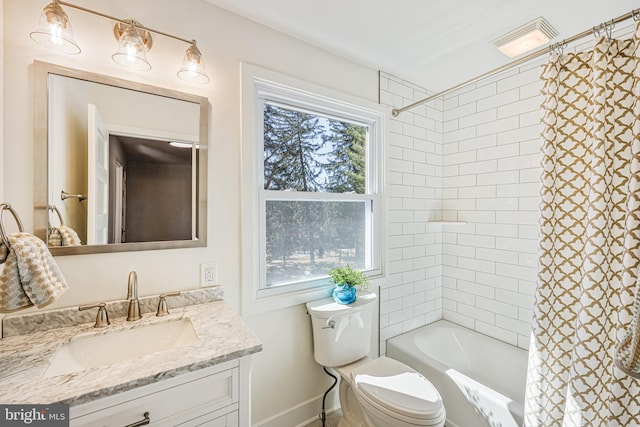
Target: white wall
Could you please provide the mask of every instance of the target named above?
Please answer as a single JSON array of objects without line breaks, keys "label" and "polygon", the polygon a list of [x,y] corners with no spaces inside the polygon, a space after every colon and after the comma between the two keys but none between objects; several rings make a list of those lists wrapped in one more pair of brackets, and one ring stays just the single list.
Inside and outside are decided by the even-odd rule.
[{"label": "white wall", "polygon": [[[77,56],[65,56],[49,52],[32,42],[28,36],[47,1],[4,0],[4,26],[5,36],[4,85],[4,124],[5,156],[2,166],[5,181],[0,193],[17,208],[28,231],[33,229],[33,107],[32,60],[39,60],[206,96],[211,102],[208,201],[208,246],[204,248],[56,257],[70,288],[53,307],[70,306],[85,303],[125,298],[127,273],[132,269],[138,272],[140,291],[143,295],[197,287],[199,262],[216,260],[218,281],[225,286],[225,300],[239,312],[241,273],[240,244],[240,62],[245,61],[372,101],[377,101],[378,76],[376,71],[359,65],[232,14],[199,0],[153,0],[96,2],[88,0],[75,0],[74,4],[99,9],[104,13],[124,18],[132,17],[150,27],[195,40],[204,55],[212,82],[205,86],[188,85],[175,77],[187,45],[154,35],[154,46],[148,56],[153,68],[149,73],[127,72],[112,62],[110,57],[116,47],[110,21],[67,8],[82,53]],[[317,416],[320,409],[317,400],[330,382],[312,358],[310,321],[302,305],[245,319],[264,343],[264,351],[254,357],[253,386],[253,422],[270,420],[270,425],[288,425],[289,421],[300,423]],[[280,424],[272,417],[282,414],[287,423]]]}]

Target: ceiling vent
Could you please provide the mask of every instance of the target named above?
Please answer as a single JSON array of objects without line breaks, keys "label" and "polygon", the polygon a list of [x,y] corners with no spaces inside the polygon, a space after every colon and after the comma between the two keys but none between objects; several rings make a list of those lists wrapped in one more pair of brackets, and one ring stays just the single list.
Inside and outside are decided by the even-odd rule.
[{"label": "ceiling vent", "polygon": [[525,24],[502,36],[492,42],[502,53],[510,57],[514,57],[546,44],[553,38],[558,36],[558,32],[542,17],[538,17],[537,19]]}]

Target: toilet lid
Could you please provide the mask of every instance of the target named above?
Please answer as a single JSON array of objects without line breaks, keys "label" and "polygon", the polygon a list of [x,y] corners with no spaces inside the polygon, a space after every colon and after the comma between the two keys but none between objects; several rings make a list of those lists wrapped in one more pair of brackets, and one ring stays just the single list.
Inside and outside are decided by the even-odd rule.
[{"label": "toilet lid", "polygon": [[423,376],[411,368],[397,361],[385,357],[381,357],[354,369],[351,375],[356,388],[372,401],[392,412],[403,416],[422,420],[440,417],[444,409],[442,400],[436,388]]}]

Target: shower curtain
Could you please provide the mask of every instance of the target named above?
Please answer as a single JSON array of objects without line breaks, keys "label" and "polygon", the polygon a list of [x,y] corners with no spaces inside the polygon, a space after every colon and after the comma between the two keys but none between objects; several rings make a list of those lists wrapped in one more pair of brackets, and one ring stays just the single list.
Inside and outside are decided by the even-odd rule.
[{"label": "shower curtain", "polygon": [[633,305],[640,260],[640,21],[631,40],[598,39],[592,51],[561,55],[553,54],[542,72],[544,105],[544,115],[539,267],[525,404],[525,427],[611,426],[640,426],[640,381],[623,373],[614,364],[615,351],[627,331],[633,326],[634,312]]}]

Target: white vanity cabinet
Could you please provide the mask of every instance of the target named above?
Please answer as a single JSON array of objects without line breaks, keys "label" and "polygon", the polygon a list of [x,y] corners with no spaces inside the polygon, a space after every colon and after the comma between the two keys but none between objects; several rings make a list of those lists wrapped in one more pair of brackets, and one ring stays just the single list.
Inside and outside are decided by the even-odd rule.
[{"label": "white vanity cabinet", "polygon": [[[183,426],[242,427],[250,425],[250,379],[251,355],[183,374],[129,390],[70,408],[70,427],[85,426],[89,427],[108,426],[120,427],[132,425],[169,426]],[[149,423],[144,423],[145,413],[148,413]]]}]

